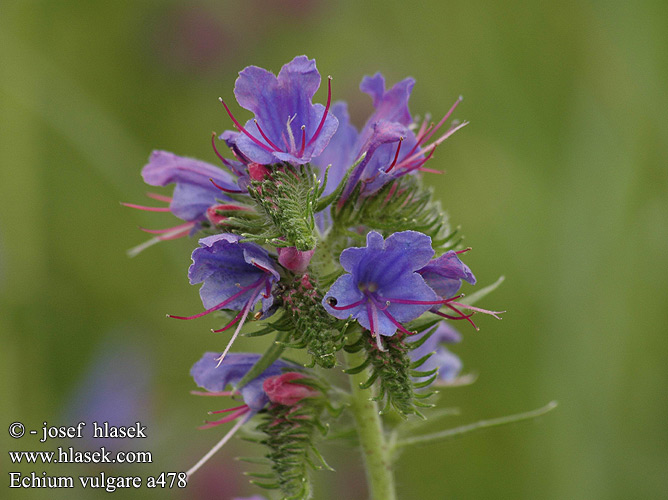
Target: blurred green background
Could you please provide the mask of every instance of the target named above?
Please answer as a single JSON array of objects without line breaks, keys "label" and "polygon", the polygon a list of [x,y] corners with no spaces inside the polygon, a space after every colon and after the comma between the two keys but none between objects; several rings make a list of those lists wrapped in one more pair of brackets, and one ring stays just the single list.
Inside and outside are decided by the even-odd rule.
[{"label": "blurred green background", "polygon": [[[221,430],[197,431],[213,400],[191,396],[190,366],[206,350],[221,350],[228,337],[211,335],[212,321],[177,322],[165,319],[165,313],[187,314],[202,310],[197,291],[185,278],[193,241],[166,242],[128,260],[125,250],[147,239],[135,226],[166,227],[174,220],[169,215],[138,212],[119,206],[119,201],[143,203],[145,188],[138,173],[154,147],[214,162],[209,133],[232,128],[216,97],[231,99],[236,73],[251,63],[276,71],[298,53],[316,58],[320,73],[333,76],[334,97],[351,103],[353,119],[360,127],[372,106],[357,89],[361,76],[381,70],[390,84],[410,74],[417,79],[410,111],[440,117],[460,93],[466,97],[456,116],[472,123],[446,142],[430,165],[447,173],[429,176],[455,224],[460,224],[473,251],[466,258],[482,286],[506,275],[504,286],[484,301],[487,307],[509,310],[501,322],[481,317],[481,332],[461,326],[465,341],[454,348],[478,382],[442,392],[439,407],[460,407],[461,415],[444,422],[448,426],[529,410],[556,398],[560,408],[541,419],[404,452],[396,467],[400,498],[427,500],[448,498],[609,499],[668,498],[668,121],[668,3],[659,1],[618,2],[342,1],[273,0],[161,2],[8,1],[0,3],[0,371],[2,426],[18,420],[38,430],[44,422],[61,426],[122,409],[124,400],[132,409],[126,417],[148,424],[148,442],[116,445],[153,451],[154,464],[104,470],[143,476],[188,468],[217,440]],[[240,475],[245,468],[231,457],[256,453],[237,441],[200,472],[199,482],[173,497],[225,498],[258,492]],[[340,473],[318,473],[316,498],[365,498],[363,476],[357,450],[331,446],[325,452]],[[5,453],[1,469],[6,489],[10,470],[47,470],[50,475],[97,474],[102,466],[13,466]],[[3,490],[2,498],[97,498],[107,493],[79,488],[73,491]],[[38,444],[34,436],[12,441],[2,430],[3,449],[54,449],[55,443]],[[165,498],[168,492],[144,490],[114,492],[122,498]],[[262,342],[241,339],[236,350],[261,348]]]}]

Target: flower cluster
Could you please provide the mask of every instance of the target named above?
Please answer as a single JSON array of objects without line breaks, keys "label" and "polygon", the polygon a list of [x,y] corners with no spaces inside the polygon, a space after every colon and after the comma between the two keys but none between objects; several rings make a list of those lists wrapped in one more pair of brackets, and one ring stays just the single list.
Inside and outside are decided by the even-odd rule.
[{"label": "flower cluster", "polygon": [[[332,102],[332,79],[328,77],[326,104],[313,102],[322,81],[314,61],[300,55],[282,67],[278,75],[253,65],[240,72],[233,91],[239,105],[253,116],[239,121],[223,98],[219,99],[234,128],[210,138],[221,167],[159,150],[153,153],[142,172],[145,182],[153,186],[175,185],[171,196],[149,192],[150,197],[168,206],[125,205],[147,211],[170,212],[184,222],[168,229],[144,230],[156,236],[130,251],[133,256],[156,242],[197,234],[200,238],[188,272],[190,283],[199,286],[204,311],[190,316],[168,316],[187,321],[223,311],[233,312],[225,325],[211,331],[221,332],[237,326],[222,353],[207,352],[193,367],[190,373],[206,395],[241,397],[243,404],[210,413],[227,415],[202,426],[207,429],[235,421],[233,429],[187,474],[191,475],[242,426],[256,416],[264,421],[256,427],[264,434],[275,481],[264,486],[280,489],[286,498],[309,498],[305,464],[321,461],[313,442],[325,412],[335,416],[344,406],[336,404],[344,390],[333,388],[321,373],[281,359],[285,349],[306,349],[313,367],[334,368],[342,350],[365,361],[344,371],[351,375],[366,372],[369,376],[362,388],[378,387],[376,399],[383,399],[404,417],[427,405],[424,389],[437,380],[450,383],[459,375],[461,360],[441,345],[461,340],[447,320],[471,320],[475,312],[498,317],[498,312],[475,307],[458,292],[464,282],[474,286],[476,278],[460,257],[471,248],[462,249],[456,231],[451,231],[439,204],[422,185],[421,172],[436,172],[426,166],[437,147],[467,122],[450,121],[461,97],[437,123],[415,123],[407,105],[415,80],[408,78],[387,89],[381,73],[363,79],[359,89],[371,97],[374,110],[360,131],[351,124],[345,102]],[[250,320],[261,324],[247,336],[276,335],[271,347],[262,355],[231,352],[235,340]],[[220,153],[220,143],[230,151],[231,159]]]}]

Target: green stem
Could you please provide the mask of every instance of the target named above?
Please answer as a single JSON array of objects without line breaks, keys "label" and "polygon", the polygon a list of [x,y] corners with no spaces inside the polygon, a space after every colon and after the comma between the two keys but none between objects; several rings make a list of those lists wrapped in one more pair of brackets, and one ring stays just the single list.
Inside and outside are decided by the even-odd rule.
[{"label": "green stem", "polygon": [[[359,373],[351,376],[351,386],[352,390],[351,407],[357,426],[357,430],[363,454],[371,500],[395,500],[396,498],[390,451],[385,437],[377,403],[370,400],[371,392],[360,388],[360,384],[366,381],[369,375],[366,369]],[[349,367],[359,366],[365,359],[362,352],[346,353],[346,361]]]}]

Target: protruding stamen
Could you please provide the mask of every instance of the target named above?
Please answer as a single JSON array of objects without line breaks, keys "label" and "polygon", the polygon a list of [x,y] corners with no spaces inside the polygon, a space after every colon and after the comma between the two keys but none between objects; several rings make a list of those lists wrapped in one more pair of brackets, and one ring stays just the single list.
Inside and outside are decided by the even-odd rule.
[{"label": "protruding stamen", "polygon": [[144,250],[162,241],[174,239],[187,236],[195,223],[193,222],[191,227],[184,227],[178,226],[171,231],[152,238],[141,244],[128,250],[126,254],[130,257],[134,257]]},{"label": "protruding stamen", "polygon": [[222,98],[221,96],[218,100],[222,103],[235,126],[239,131],[243,133],[256,144],[262,148],[269,153],[275,152],[269,147],[264,144],[247,131],[235,118]]},{"label": "protruding stamen", "polygon": [[276,151],[281,151],[279,147],[274,144],[265,134],[260,126],[258,121],[256,120],[258,119],[254,119],[254,122],[259,131],[261,135],[270,146]]},{"label": "protruding stamen", "polygon": [[223,352],[220,357],[216,359],[218,361],[217,368],[221,364],[226,356],[239,333],[249,313],[253,308],[256,298],[263,286],[262,284],[261,286],[256,288],[253,294],[245,306],[243,310],[243,314],[235,331],[228,344]]},{"label": "protruding stamen", "polygon": [[402,144],[405,139],[405,137],[401,137],[400,136],[399,141],[394,158],[391,164],[385,172],[385,173],[389,173],[394,167],[396,165],[399,154]]},{"label": "protruding stamen", "polygon": [[337,300],[332,297],[330,297],[327,302],[330,307],[335,310],[345,310],[357,307],[362,304],[368,299],[364,298],[359,301],[349,305],[343,306],[338,306],[336,305],[336,301]]},{"label": "protruding stamen", "polygon": [[227,330],[237,323],[243,314],[243,310],[242,310],[225,326],[222,328],[216,330],[214,329],[210,330],[214,333],[219,333]]},{"label": "protruding stamen", "polygon": [[242,408],[234,412],[219,420],[210,422],[208,421],[203,425],[197,428],[202,430],[214,427],[234,420],[240,416],[245,414],[251,411],[247,405],[243,405]]},{"label": "protruding stamen", "polygon": [[223,187],[216,183],[213,179],[214,178],[209,178],[209,181],[218,189],[224,192],[231,193],[243,193],[243,191],[239,190],[234,190]]},{"label": "protruding stamen", "polygon": [[372,295],[370,295],[371,299],[376,305],[391,322],[402,332],[408,335],[413,335],[418,332],[413,332],[409,331],[402,325],[391,315],[387,309],[391,304],[391,303],[388,299],[385,303],[385,305],[380,304]]},{"label": "protruding stamen", "polygon": [[165,196],[160,194],[149,192],[145,194],[150,198],[154,199],[158,201],[162,201],[164,202],[171,203],[173,198],[168,196]]},{"label": "protruding stamen", "polygon": [[467,125],[470,122],[463,122],[457,126],[450,129],[442,136],[434,142],[423,149],[418,151],[408,158],[404,159],[402,163],[409,163],[419,158],[423,155],[427,153],[432,150],[448,138],[457,131]]},{"label": "protruding stamen", "polygon": [[455,254],[459,255],[470,251],[472,250],[472,247],[468,247],[462,250],[456,251],[455,250]]},{"label": "protruding stamen", "polygon": [[447,121],[459,104],[462,102],[463,98],[464,97],[460,96],[458,98],[449,110],[445,115],[432,130],[425,135],[424,142],[428,141],[439,128]]},{"label": "protruding stamen", "polygon": [[235,434],[237,430],[247,422],[251,417],[253,413],[250,413],[238,421],[222,439],[201,459],[191,468],[186,472],[188,479],[195,472],[205,463]]},{"label": "protruding stamen", "polygon": [[194,227],[195,222],[189,222],[184,224],[164,229],[157,229],[155,230],[149,229],[139,226],[139,229],[147,233],[152,234],[159,234],[172,233],[179,230],[183,231],[188,230],[188,231]]},{"label": "protruding stamen", "polygon": [[490,315],[499,320],[503,319],[497,315],[507,312],[505,311],[493,311],[480,308],[465,304],[457,302],[452,302],[449,304],[455,305],[462,308],[467,309],[485,314]]},{"label": "protruding stamen", "polygon": [[233,396],[239,393],[235,391],[218,391],[214,392],[204,391],[196,391],[192,390],[194,391],[190,391],[190,394],[200,396],[208,396],[212,397],[227,396]]},{"label": "protruding stamen", "polygon": [[306,147],[310,147],[315,141],[319,135],[327,117],[330,108],[331,102],[331,85],[332,77],[328,75],[328,95],[327,102],[323,116],[314,134],[309,141]]},{"label": "protruding stamen", "polygon": [[134,204],[121,202],[120,204],[127,207],[146,211],[159,212],[169,212],[171,208],[167,207],[152,207]]},{"label": "protruding stamen", "polygon": [[255,287],[265,278],[263,277],[258,280],[252,284],[245,287],[242,287],[240,291],[230,297],[222,302],[198,314],[191,316],[187,317],[171,315],[166,315],[171,318],[183,320],[187,320],[196,319],[211,313],[224,307],[232,301],[254,287]]},{"label": "protruding stamen", "polygon": [[261,265],[254,261],[250,261],[252,265],[268,274],[269,274],[273,273],[267,268]]},{"label": "protruding stamen", "polygon": [[207,412],[210,414],[217,414],[233,412],[243,408],[248,408],[248,405],[244,404],[239,406],[225,409],[221,410],[211,411]]},{"label": "protruding stamen", "polygon": [[305,142],[306,126],[302,124],[301,129],[302,133],[301,142],[301,146],[298,155],[301,158],[304,152],[305,146]]},{"label": "protruding stamen", "polygon": [[213,149],[217,157],[225,164],[226,160],[225,159],[219,152],[215,144],[215,139],[217,135],[216,132],[212,131],[211,141]]},{"label": "protruding stamen", "polygon": [[380,332],[375,329],[379,324],[377,310],[373,302],[369,301],[367,303],[367,316],[369,320],[370,326],[370,330],[373,337],[375,337],[377,347],[380,351],[387,352],[387,348],[383,346]]}]

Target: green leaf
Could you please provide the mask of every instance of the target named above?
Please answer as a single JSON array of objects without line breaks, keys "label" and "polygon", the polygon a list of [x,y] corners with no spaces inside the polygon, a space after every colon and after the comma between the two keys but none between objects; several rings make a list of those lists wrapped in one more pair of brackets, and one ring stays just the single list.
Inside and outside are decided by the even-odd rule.
[{"label": "green leaf", "polygon": [[287,339],[289,336],[289,332],[279,332],[276,338],[276,342],[272,343],[267,350],[239,382],[234,389],[239,390],[263,373],[271,364],[279,358],[284,349],[282,341]]}]

